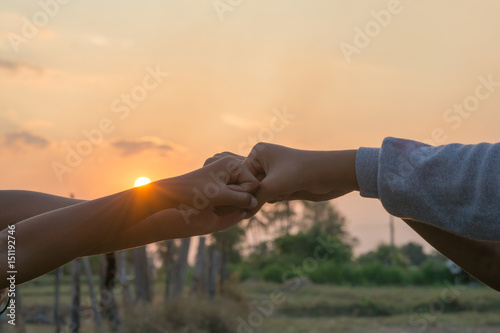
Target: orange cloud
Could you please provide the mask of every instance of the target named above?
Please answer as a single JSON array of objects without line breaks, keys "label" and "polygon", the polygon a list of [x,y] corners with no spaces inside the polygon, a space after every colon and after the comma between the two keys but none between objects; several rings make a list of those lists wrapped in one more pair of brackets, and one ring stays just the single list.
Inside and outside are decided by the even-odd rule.
[{"label": "orange cloud", "polygon": [[4,137],[3,145],[9,148],[14,149],[21,149],[23,150],[27,148],[36,148],[41,149],[46,147],[50,144],[49,140],[43,137],[36,134],[30,133],[31,132],[20,130],[22,131],[14,131],[6,133]]},{"label": "orange cloud", "polygon": [[168,152],[173,150],[174,148],[172,145],[160,139],[152,137],[144,137],[146,138],[134,139],[120,139],[112,143],[112,146],[120,150],[123,157],[124,156],[129,156],[141,153],[147,151],[154,151],[158,152],[162,156]]}]

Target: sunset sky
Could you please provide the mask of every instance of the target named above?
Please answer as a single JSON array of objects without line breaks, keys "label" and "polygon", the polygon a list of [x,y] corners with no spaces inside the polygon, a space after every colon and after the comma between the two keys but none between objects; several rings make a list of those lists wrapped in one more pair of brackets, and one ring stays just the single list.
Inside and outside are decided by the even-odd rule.
[{"label": "sunset sky", "polygon": [[[66,196],[73,192],[77,198],[92,199],[132,187],[137,177],[146,176],[153,180],[174,176],[199,168],[207,158],[220,151],[231,151],[245,155],[259,139],[303,149],[329,150],[379,146],[386,136],[430,141],[434,131],[442,139],[435,144],[500,142],[500,2],[495,0],[466,1],[462,0],[341,1],[299,0],[275,1],[254,0],[230,1],[68,1],[42,0],[38,1],[2,1],[0,7],[0,189],[26,189]],[[333,202],[347,218],[350,232],[361,241],[356,253],[370,249],[388,238],[388,217],[378,200],[361,198],[357,192]],[[397,220],[396,237],[399,244],[412,240],[423,241],[401,221]],[[488,80],[499,83],[481,89],[489,95],[476,99],[478,86]],[[281,121],[279,130],[271,129],[276,114],[294,115]],[[470,111],[458,112],[454,105],[464,104]]]}]

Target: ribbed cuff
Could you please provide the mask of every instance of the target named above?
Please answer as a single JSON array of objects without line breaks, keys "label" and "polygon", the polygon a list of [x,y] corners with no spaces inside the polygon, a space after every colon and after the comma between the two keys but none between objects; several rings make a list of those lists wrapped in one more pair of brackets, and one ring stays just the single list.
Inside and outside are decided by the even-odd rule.
[{"label": "ribbed cuff", "polygon": [[379,160],[380,148],[370,148],[360,147],[356,155],[356,160],[355,164],[357,181],[359,186],[361,196],[371,198],[378,198],[378,168]]}]

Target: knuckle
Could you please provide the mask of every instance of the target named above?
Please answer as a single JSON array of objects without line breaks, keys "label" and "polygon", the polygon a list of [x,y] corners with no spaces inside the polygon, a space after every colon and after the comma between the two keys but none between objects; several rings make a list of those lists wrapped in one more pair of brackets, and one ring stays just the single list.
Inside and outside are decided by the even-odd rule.
[{"label": "knuckle", "polygon": [[253,149],[257,151],[261,151],[266,148],[266,147],[268,144],[264,142],[259,142],[256,144],[255,145]]},{"label": "knuckle", "polygon": [[243,192],[241,192],[240,194],[241,202],[246,206],[244,207],[249,207],[251,204],[252,197],[247,193]]},{"label": "knuckle", "polygon": [[221,153],[218,153],[214,155],[214,158],[221,159],[225,157],[225,155],[226,157],[225,152]]},{"label": "knuckle", "polygon": [[226,162],[230,160],[230,159],[234,159],[233,154],[229,152],[225,151],[225,152],[218,153],[207,159],[206,160],[204,164],[204,166],[221,160]]}]

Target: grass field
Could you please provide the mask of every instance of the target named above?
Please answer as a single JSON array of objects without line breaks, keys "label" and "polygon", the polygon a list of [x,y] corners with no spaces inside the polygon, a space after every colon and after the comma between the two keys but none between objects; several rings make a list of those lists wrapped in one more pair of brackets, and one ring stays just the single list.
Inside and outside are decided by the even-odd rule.
[{"label": "grass field", "polygon": [[[263,325],[256,331],[289,333],[296,332],[374,332],[400,333],[405,332],[500,332],[500,293],[483,287],[470,287],[464,286],[456,287],[443,283],[443,286],[406,288],[386,287],[357,287],[305,286],[296,291],[286,293],[286,302],[277,307],[274,315],[264,320]],[[276,285],[258,283],[243,286],[249,298],[258,299],[271,294]]]},{"label": "grass field", "polygon": [[[393,333],[428,332],[432,333],[453,332],[487,333],[500,332],[500,293],[484,287],[459,286],[455,287],[448,283],[432,287],[351,287],[316,285],[303,285],[293,284],[283,285],[254,281],[241,283],[233,287],[229,299],[220,298],[213,302],[198,299],[193,296],[169,309],[163,309],[163,281],[157,281],[155,288],[155,298],[152,308],[143,307],[134,313],[129,312],[125,313],[121,307],[120,312],[124,325],[123,332],[210,332],[192,328],[183,330],[167,329],[162,323],[168,315],[184,317],[184,321],[210,320],[219,315],[239,332],[287,333],[304,332],[374,332]],[[54,302],[51,279],[41,279],[36,285],[33,281],[21,286],[23,307],[28,316],[41,311],[52,321],[53,315],[52,310]],[[62,286],[61,295],[62,313],[68,325],[69,317],[70,286],[67,280]],[[27,324],[26,332],[55,332],[55,326],[47,324]],[[97,331],[89,315],[82,319],[82,332],[93,332]],[[84,309],[88,309],[89,303],[87,286],[82,282],[82,302]],[[2,332],[15,332],[11,326],[4,323]],[[147,325],[140,326],[129,324],[142,321]],[[99,332],[108,332],[108,328],[102,328]],[[122,296],[117,293],[118,303]]]}]

